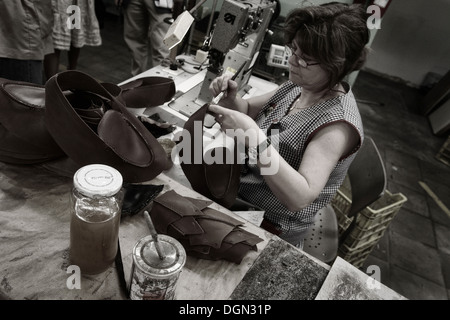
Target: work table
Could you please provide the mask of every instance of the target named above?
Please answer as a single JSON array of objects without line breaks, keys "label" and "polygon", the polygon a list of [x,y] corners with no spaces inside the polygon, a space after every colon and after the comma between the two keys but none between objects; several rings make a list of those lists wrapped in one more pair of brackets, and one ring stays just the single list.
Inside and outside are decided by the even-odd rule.
[{"label": "work table", "polygon": [[[117,300],[127,299],[125,292],[121,289],[116,264],[103,273],[95,276],[81,276],[81,289],[70,289],[67,282],[71,274],[68,270],[69,264],[70,218],[69,196],[72,186],[72,178],[56,174],[41,166],[19,166],[0,163],[0,253],[0,292],[6,299],[35,299],[42,300],[53,299],[60,300],[83,299],[94,300],[98,299]],[[240,264],[224,261],[213,261],[188,257],[178,282],[175,299],[182,300],[275,299],[285,300],[294,299],[315,299],[324,288],[331,268],[327,265],[217,204],[214,203],[210,206],[243,221],[245,229],[259,236],[263,241],[257,244],[257,250],[248,252]],[[149,233],[143,213],[132,216],[125,216],[121,222],[119,233],[124,273],[128,283],[132,264],[132,249],[136,242]],[[175,181],[163,173],[147,183],[164,186],[163,192],[173,190],[182,195],[201,199],[203,196]],[[374,295],[361,295],[367,288],[359,292],[359,298],[370,297],[393,299],[403,298],[382,285],[380,290]],[[344,261],[339,261],[350,274],[351,281],[345,282],[343,288],[352,286],[356,275],[368,278],[364,273]]]}]

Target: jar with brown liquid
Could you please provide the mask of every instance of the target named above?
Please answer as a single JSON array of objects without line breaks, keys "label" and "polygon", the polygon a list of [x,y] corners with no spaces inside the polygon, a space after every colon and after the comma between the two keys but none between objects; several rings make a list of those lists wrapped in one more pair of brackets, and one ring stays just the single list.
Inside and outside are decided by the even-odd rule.
[{"label": "jar with brown liquid", "polygon": [[123,181],[120,172],[109,166],[98,164],[81,167],[75,174],[73,181],[74,186],[71,195],[70,251],[70,263],[79,267],[82,274],[92,275],[101,273],[107,270],[115,260],[118,248],[118,239],[120,219],[124,192],[122,187]]}]

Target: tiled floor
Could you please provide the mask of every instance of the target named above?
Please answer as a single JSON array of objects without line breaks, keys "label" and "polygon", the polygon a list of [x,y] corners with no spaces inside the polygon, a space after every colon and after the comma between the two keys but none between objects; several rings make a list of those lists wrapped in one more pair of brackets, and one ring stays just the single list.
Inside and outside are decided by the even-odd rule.
[{"label": "tiled floor", "polygon": [[420,92],[401,84],[378,77],[368,73],[360,73],[354,87],[356,98],[373,103],[359,103],[365,127],[366,134],[374,138],[385,162],[388,181],[387,189],[392,192],[400,192],[406,196],[408,200],[391,223],[385,234],[367,260],[366,265],[374,264],[380,266],[382,274],[382,282],[410,299],[423,299],[430,300],[441,299],[448,300],[450,296],[450,217],[425,190],[419,183],[420,181],[426,184],[446,207],[450,209],[450,167],[434,158],[447,138],[434,136],[427,119],[418,112],[422,96]]},{"label": "tiled floor", "polygon": [[[419,180],[423,182],[434,192],[447,208],[450,208],[450,167],[434,159],[446,138],[434,136],[427,119],[418,112],[422,96],[420,92],[404,85],[367,72],[360,72],[354,87],[354,93],[358,100],[365,127],[365,133],[374,139],[384,160],[388,177],[388,190],[393,193],[402,192],[408,199],[388,228],[383,237],[372,252],[362,269],[369,265],[378,265],[381,270],[381,282],[408,298],[415,300],[450,300],[450,217],[419,184]],[[99,47],[86,47],[82,49],[79,61],[79,69],[104,82],[119,83],[131,77],[130,71],[130,56],[123,40],[121,20],[118,16],[111,15],[106,18],[102,32],[103,44]]]}]

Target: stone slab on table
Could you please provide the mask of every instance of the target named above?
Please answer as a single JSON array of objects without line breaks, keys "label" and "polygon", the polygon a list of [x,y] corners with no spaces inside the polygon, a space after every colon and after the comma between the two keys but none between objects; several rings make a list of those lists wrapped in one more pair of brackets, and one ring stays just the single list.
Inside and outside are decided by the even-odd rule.
[{"label": "stone slab on table", "polygon": [[317,261],[288,243],[278,238],[274,238],[269,243],[231,295],[231,299],[238,300],[313,300],[321,288],[328,274],[329,266]]},{"label": "stone slab on table", "polygon": [[316,300],[407,300],[406,298],[379,282],[375,276],[380,275],[380,272],[376,270],[376,265],[373,269],[372,277],[356,268],[340,257],[338,256],[334,262],[321,289],[316,297]]}]

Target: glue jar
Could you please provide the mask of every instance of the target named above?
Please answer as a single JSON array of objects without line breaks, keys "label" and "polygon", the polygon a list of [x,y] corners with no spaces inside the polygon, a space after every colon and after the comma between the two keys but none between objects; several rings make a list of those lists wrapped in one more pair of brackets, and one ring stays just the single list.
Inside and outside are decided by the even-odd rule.
[{"label": "glue jar", "polygon": [[131,272],[130,293],[131,300],[173,300],[175,297],[175,291],[178,280],[186,261],[186,252],[183,246],[175,239],[166,235],[159,235],[158,240],[163,256],[161,260],[153,237],[151,236],[146,236],[138,241],[133,249],[133,263]]},{"label": "glue jar", "polygon": [[71,195],[70,250],[70,258],[71,264],[79,266],[81,273],[92,275],[104,272],[114,262],[118,248],[118,239],[120,219],[124,192],[122,188],[123,180],[120,172],[109,166],[98,164],[92,164],[80,168],[75,174],[73,180],[73,187]]}]

